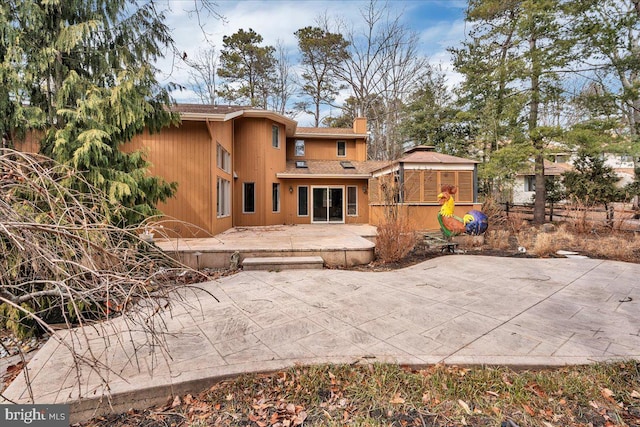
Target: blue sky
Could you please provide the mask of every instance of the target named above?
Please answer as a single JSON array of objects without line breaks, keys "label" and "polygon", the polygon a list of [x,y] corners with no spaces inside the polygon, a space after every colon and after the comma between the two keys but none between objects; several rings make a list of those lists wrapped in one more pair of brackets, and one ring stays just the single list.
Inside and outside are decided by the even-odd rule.
[{"label": "blue sky", "polygon": [[[297,43],[293,33],[298,29],[308,25],[314,25],[315,18],[325,13],[330,17],[338,17],[347,23],[357,27],[363,22],[360,13],[361,8],[367,5],[369,1],[338,1],[300,0],[296,1],[272,0],[217,0],[217,12],[225,17],[225,23],[211,16],[204,16],[204,26],[209,42],[215,45],[218,50],[222,48],[222,36],[232,34],[241,28],[246,29],[251,28],[264,37],[264,44],[274,45],[280,40],[293,55],[297,50]],[[387,3],[393,14],[402,13],[401,22],[419,34],[421,51],[428,57],[433,64],[440,64],[448,75],[451,86],[460,80],[451,69],[450,56],[446,49],[459,44],[464,38],[464,13],[467,6],[466,0],[414,0],[408,1],[392,0]],[[170,11],[167,15],[167,23],[172,30],[178,49],[194,57],[199,48],[207,46],[207,42],[193,14],[188,13],[188,9],[193,7],[193,0],[169,0]],[[164,82],[171,81],[185,83],[187,79],[187,69],[167,58],[158,64],[163,73],[159,79]],[[180,102],[197,102],[197,98],[187,90],[173,95]]]}]

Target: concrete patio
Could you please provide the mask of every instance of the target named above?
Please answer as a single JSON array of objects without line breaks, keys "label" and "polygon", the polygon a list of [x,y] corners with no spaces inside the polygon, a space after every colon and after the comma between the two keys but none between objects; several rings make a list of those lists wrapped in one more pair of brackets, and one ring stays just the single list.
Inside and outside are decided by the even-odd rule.
[{"label": "concrete patio", "polygon": [[[79,354],[88,355],[85,337],[91,342],[91,352],[112,371],[95,364],[77,371],[68,348],[51,339],[27,366],[36,403],[71,403],[73,421],[87,419],[96,413],[140,408],[166,401],[167,397],[197,392],[220,379],[246,372],[270,371],[298,364],[391,362],[417,366],[439,363],[471,365],[508,365],[514,367],[560,366],[640,357],[640,265],[591,259],[532,259],[453,255],[432,259],[403,270],[376,273],[339,270],[294,270],[278,272],[253,271],[241,273],[202,285],[202,290],[184,290],[178,303],[171,312],[162,313],[167,330],[155,347],[149,346],[141,329],[119,318],[99,328],[86,328],[75,334],[74,347]],[[19,376],[4,393],[12,402],[29,402],[25,376]]]},{"label": "concrete patio", "polygon": [[221,268],[228,267],[233,253],[238,251],[241,263],[247,257],[274,257],[321,256],[327,266],[341,266],[345,267],[370,263],[374,258],[376,227],[365,224],[304,224],[302,225],[283,225],[259,227],[235,227],[210,238],[189,238],[161,239],[156,242],[159,247],[192,268]]}]

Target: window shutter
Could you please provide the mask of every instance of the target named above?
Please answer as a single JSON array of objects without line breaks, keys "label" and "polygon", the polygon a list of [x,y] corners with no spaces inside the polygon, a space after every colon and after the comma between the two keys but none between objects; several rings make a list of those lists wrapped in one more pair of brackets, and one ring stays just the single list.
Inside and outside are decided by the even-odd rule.
[{"label": "window shutter", "polygon": [[420,171],[416,170],[405,170],[404,175],[404,200],[407,202],[420,202],[420,186],[421,182]]},{"label": "window shutter", "polygon": [[458,195],[457,200],[463,202],[473,202],[473,172],[469,171],[459,171],[458,174]]},{"label": "window shutter", "polygon": [[437,178],[437,171],[424,170],[423,188],[424,186],[423,200],[424,202],[433,203],[437,203],[437,196],[439,193]]}]

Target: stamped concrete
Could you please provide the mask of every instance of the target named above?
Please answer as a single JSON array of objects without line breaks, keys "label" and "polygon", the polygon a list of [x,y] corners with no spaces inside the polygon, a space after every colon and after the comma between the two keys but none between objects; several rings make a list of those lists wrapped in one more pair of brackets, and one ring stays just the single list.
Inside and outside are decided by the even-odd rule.
[{"label": "stamped concrete", "polygon": [[[154,322],[166,330],[152,343],[139,326],[120,318],[101,326],[76,331],[62,344],[51,339],[28,365],[35,403],[72,403],[73,420],[88,418],[97,411],[116,411],[165,402],[168,396],[197,391],[217,380],[237,373],[275,370],[296,364],[392,362],[420,366],[434,363],[507,365],[521,367],[579,364],[640,357],[640,265],[591,259],[526,259],[454,255],[433,259],[403,270],[376,273],[336,270],[249,271],[202,285],[201,289],[181,290],[181,301]],[[9,387],[4,395],[17,403],[30,401],[24,377],[20,376]],[[68,347],[87,358],[91,353],[112,370],[97,365],[76,367]]]}]

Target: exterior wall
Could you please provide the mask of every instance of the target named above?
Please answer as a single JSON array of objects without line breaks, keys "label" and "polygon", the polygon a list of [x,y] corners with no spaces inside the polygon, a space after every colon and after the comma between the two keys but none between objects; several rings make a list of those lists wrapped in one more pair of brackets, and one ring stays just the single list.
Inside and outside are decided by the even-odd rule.
[{"label": "exterior wall", "polygon": [[16,140],[13,142],[15,150],[27,153],[38,153],[40,149],[40,141],[43,137],[44,133],[36,131],[28,131],[25,135],[23,140]]},{"label": "exterior wall", "polygon": [[[284,224],[283,199],[286,190],[283,182],[276,177],[276,173],[286,169],[286,138],[284,125],[279,124],[268,119],[254,118],[241,118],[235,120],[234,127],[233,165],[237,176],[233,190],[233,226],[250,226]],[[248,182],[253,182],[255,186],[255,213],[243,213],[243,185]],[[280,183],[280,212],[272,212],[272,183]],[[272,125],[278,125],[280,134],[280,148],[272,148]]]},{"label": "exterior wall", "polygon": [[[440,205],[426,205],[402,204],[398,206],[400,215],[409,219],[410,225],[413,229],[425,231],[428,230],[439,230],[440,228],[437,218],[437,215],[441,207]],[[382,205],[371,205],[369,211],[369,223],[373,225],[378,225],[384,221],[386,211],[389,207]],[[462,217],[464,214],[473,209],[480,210],[482,205],[477,203],[458,203],[456,200],[455,215]]]},{"label": "exterior wall", "polygon": [[517,204],[521,204],[532,203],[535,195],[535,191],[525,191],[525,181],[526,177],[522,175],[518,175],[514,180],[512,202]]},{"label": "exterior wall", "polygon": [[151,164],[150,173],[161,177],[169,182],[178,182],[178,187],[175,197],[157,206],[168,218],[176,218],[194,225],[205,230],[189,229],[181,222],[169,222],[165,224],[165,231],[169,233],[173,232],[184,237],[203,236],[215,231],[215,186],[212,182],[215,176],[212,172],[215,165],[215,146],[212,151],[211,138],[205,122],[184,122],[178,127],[166,128],[156,134],[151,135],[147,132],[137,136],[121,148],[125,151],[144,150],[147,159]]},{"label": "exterior wall", "polygon": [[[312,224],[312,203],[311,189],[315,186],[340,187],[344,188],[344,216],[346,224],[366,224],[369,220],[369,202],[368,195],[365,191],[368,185],[366,180],[362,179],[341,180],[331,179],[288,179],[283,181],[282,188],[284,215],[284,220],[286,224]],[[305,186],[309,187],[308,194],[308,216],[298,216],[298,187]],[[357,202],[357,215],[353,216],[347,215],[347,207],[346,203],[348,186],[356,186]],[[290,186],[293,191],[289,191]]]},{"label": "exterior wall", "polygon": [[404,177],[404,183],[402,190],[404,202],[420,204],[433,204],[438,202],[437,196],[440,192],[441,185],[450,184],[458,187],[458,192],[455,196],[456,202],[465,203],[472,203],[474,199],[474,175],[473,170],[463,170],[407,169],[401,171],[397,169],[389,173],[374,177],[369,180],[370,198],[372,204],[389,202],[392,198],[392,191],[390,191],[391,179],[393,173],[399,178],[401,172]]},{"label": "exterior wall", "polygon": [[[233,223],[234,208],[233,203],[233,195],[236,189],[233,177],[234,154],[233,149],[233,135],[234,131],[232,122],[208,122],[207,125],[211,140],[211,150],[213,155],[211,164],[212,170],[211,190],[212,196],[211,203],[212,225],[211,230],[212,234],[218,234],[232,227]],[[230,182],[230,190],[231,194],[230,201],[230,212],[228,216],[217,216],[217,177],[222,178]],[[218,167],[217,150],[217,144],[220,144],[231,156],[230,168],[228,172]]]},{"label": "exterior wall", "polygon": [[[349,139],[333,138],[329,139],[325,138],[302,138],[291,138],[287,139],[286,156],[288,160],[337,160],[360,161],[366,161],[366,144],[364,139]],[[295,156],[295,140],[300,139],[305,140],[305,156]],[[342,157],[338,157],[337,152],[337,141],[346,141],[346,156]]]}]

